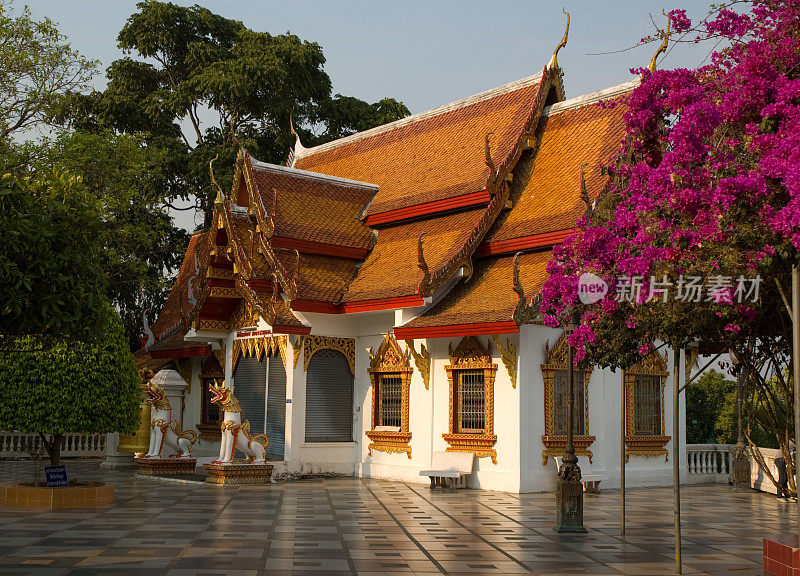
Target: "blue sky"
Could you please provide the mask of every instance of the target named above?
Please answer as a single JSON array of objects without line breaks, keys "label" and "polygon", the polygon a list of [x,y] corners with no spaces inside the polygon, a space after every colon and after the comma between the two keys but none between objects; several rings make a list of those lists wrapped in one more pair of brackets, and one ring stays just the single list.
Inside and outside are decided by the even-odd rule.
[{"label": "blue sky", "polygon": [[[322,46],[327,60],[325,68],[332,80],[334,92],[373,102],[387,96],[402,100],[415,114],[539,72],[547,63],[564,32],[565,18],[561,11],[563,4],[572,16],[568,46],[558,54],[568,98],[631,80],[630,68],[646,66],[656,48],[655,43],[620,53],[589,55],[617,51],[633,46],[643,37],[654,32],[651,16],[663,27],[662,9],[684,8],[694,22],[708,14],[708,0],[681,0],[681,4],[664,4],[649,0],[568,0],[564,3],[541,0],[409,0],[389,2],[381,0],[174,0],[178,5],[200,4],[225,17],[241,20],[251,29],[277,34],[288,31]],[[116,36],[130,14],[136,11],[136,0],[34,0],[28,4],[36,17],[50,16],[78,51],[101,62],[101,72],[94,81],[100,89],[105,85],[104,68],[124,54],[117,48]],[[677,44],[662,61],[661,67],[695,67],[701,64],[713,46],[704,44]],[[191,231],[202,218],[190,212],[174,212],[177,224]]]},{"label": "blue sky", "polygon": [[[414,114],[538,72],[548,61],[563,32],[565,18],[561,12],[562,3],[539,0],[459,0],[411,0],[388,2],[380,0],[198,0],[194,2],[176,1],[184,6],[198,3],[226,17],[242,20],[250,29],[278,34],[288,31],[321,44],[327,59],[325,67],[337,92],[373,102],[387,95],[404,101]],[[708,12],[708,1],[680,0],[681,4],[665,4],[650,0],[606,1],[568,0],[562,4],[571,12],[572,22],[569,44],[558,56],[564,72],[568,98],[630,80],[629,68],[647,65],[655,45],[641,47],[621,54],[587,55],[626,48],[652,32],[650,13],[662,24],[661,9],[685,8],[690,17],[703,17]],[[135,0],[35,0],[29,4],[36,16],[47,16],[60,23],[60,30],[69,37],[72,45],[88,57],[99,59],[105,67],[122,54],[116,47],[116,35],[136,6]],[[678,45],[664,60],[665,67],[697,66],[707,55],[710,45]],[[97,79],[98,86],[103,86],[102,74]]]}]

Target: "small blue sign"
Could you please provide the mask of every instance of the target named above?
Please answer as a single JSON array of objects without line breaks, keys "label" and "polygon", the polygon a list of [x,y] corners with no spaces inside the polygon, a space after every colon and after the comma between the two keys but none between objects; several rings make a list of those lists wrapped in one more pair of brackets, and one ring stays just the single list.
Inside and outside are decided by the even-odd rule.
[{"label": "small blue sign", "polygon": [[44,466],[47,487],[63,487],[68,486],[68,481],[66,468],[63,464],[59,466]]}]

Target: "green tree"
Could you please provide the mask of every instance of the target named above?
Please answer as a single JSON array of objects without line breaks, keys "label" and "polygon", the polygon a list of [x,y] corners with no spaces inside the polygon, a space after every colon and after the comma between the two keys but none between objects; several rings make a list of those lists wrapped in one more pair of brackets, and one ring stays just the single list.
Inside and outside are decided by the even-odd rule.
[{"label": "green tree", "polygon": [[102,223],[98,232],[102,260],[107,280],[107,297],[122,318],[128,340],[134,349],[139,346],[142,314],[146,308],[158,309],[162,305],[171,284],[166,276],[179,268],[189,237],[186,231],[175,226],[163,203],[164,190],[169,186],[168,153],[164,148],[147,146],[144,137],[124,134],[117,135],[108,130],[93,132],[80,130],[60,136],[47,155],[52,161],[81,176],[88,193],[101,205]]},{"label": "green tree", "polygon": [[35,177],[4,174],[0,179],[0,221],[3,227],[4,240],[0,245],[0,350],[12,346],[9,337],[34,336],[40,339],[59,337],[84,338],[95,332],[101,324],[104,314],[106,282],[101,254],[99,238],[102,227],[101,206],[87,191],[78,178],[62,173],[42,171]]},{"label": "green tree", "polygon": [[114,311],[106,305],[104,309],[104,323],[94,339],[83,341],[63,339],[43,349],[38,349],[39,339],[28,337],[18,339],[18,350],[0,356],[0,379],[3,383],[3,399],[0,403],[0,429],[38,433],[43,440],[53,466],[59,463],[61,441],[64,433],[70,432],[81,433],[134,432],[139,422],[140,414],[140,380],[119,319]]},{"label": "green tree", "polygon": [[[686,388],[686,442],[690,444],[703,443],[735,443],[737,438],[737,429],[735,416],[736,388],[736,382],[728,379],[722,374],[714,370],[710,370],[705,372],[694,382]],[[729,406],[733,406],[733,414],[734,418],[730,419],[726,410]]]},{"label": "green tree", "polygon": [[46,18],[39,21],[33,20],[27,6],[16,16],[12,10],[12,1],[0,0],[0,142],[35,126],[49,124],[66,93],[85,89],[95,69],[96,63],[81,56],[69,46],[52,21]]},{"label": "green tree", "polygon": [[[403,117],[409,113],[405,105],[388,97],[374,104],[338,95],[331,99],[331,81],[323,69],[325,59],[320,46],[291,34],[273,35],[248,29],[240,21],[227,19],[199,6],[183,7],[172,3],[147,0],[136,5],[139,11],[131,15],[118,36],[119,46],[130,55],[113,63],[107,71],[108,85],[105,92],[74,96],[69,106],[61,110],[61,119],[84,129],[110,128],[119,133],[148,133],[148,145],[166,148],[171,156],[167,200],[174,209],[176,200],[188,201],[203,212],[205,226],[210,225],[215,194],[208,175],[208,160],[218,155],[218,178],[223,187],[229,187],[233,163],[240,144],[247,147],[257,157],[270,162],[283,162],[293,142],[289,127],[291,118],[307,143],[315,144]],[[182,122],[190,127],[188,134],[181,131]]]}]

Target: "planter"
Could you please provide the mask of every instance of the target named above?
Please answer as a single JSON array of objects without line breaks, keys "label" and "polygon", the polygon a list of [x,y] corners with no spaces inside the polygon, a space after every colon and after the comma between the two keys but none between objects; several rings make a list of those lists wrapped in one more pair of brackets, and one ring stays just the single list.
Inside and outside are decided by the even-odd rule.
[{"label": "planter", "polygon": [[235,485],[262,485],[269,484],[273,468],[273,464],[261,463],[248,463],[242,462],[224,463],[215,463],[211,462],[203,465],[209,475],[204,482],[209,484],[222,485],[230,484]]},{"label": "planter", "polygon": [[0,507],[38,509],[77,508],[83,508],[111,504],[114,496],[114,487],[100,482],[89,482],[79,485],[53,488],[26,486],[19,482],[0,483]]}]

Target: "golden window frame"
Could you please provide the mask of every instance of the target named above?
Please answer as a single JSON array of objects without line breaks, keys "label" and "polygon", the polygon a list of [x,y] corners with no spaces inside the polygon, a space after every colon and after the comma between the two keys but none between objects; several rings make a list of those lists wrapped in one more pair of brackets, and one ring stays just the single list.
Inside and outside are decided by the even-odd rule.
[{"label": "golden window frame", "polygon": [[[476,336],[465,336],[453,350],[452,343],[449,347],[450,364],[445,366],[448,381],[449,397],[449,432],[442,435],[444,440],[448,443],[447,452],[472,452],[476,457],[490,456],[492,463],[497,464],[497,453],[494,447],[498,438],[494,433],[494,383],[498,365],[491,362],[491,341],[486,342],[488,347],[484,348]],[[455,392],[456,380],[453,373],[462,370],[483,370],[484,376],[484,429],[482,434],[468,433],[457,433],[456,428],[456,407],[457,401]]]},{"label": "golden window frame", "polygon": [[[554,396],[554,376],[556,371],[568,370],[568,362],[569,346],[567,340],[567,332],[563,332],[551,349],[549,346],[549,341],[545,343],[545,363],[541,365],[544,384],[544,407],[545,433],[541,438],[545,448],[542,452],[542,465],[547,465],[549,458],[561,456],[565,453],[567,445],[567,435],[555,435]],[[584,369],[584,434],[572,436],[576,455],[585,455],[592,463],[593,453],[589,448],[597,438],[589,433],[589,383],[592,369]]]},{"label": "golden window frame", "polygon": [[[667,463],[669,456],[668,450],[664,447],[672,438],[664,433],[665,425],[664,400],[666,381],[670,374],[668,369],[667,358],[668,353],[665,349],[663,358],[658,352],[653,351],[637,363],[623,371],[623,381],[626,388],[626,429],[625,442],[626,446],[625,461],[628,462],[631,455],[646,457],[664,456]],[[661,435],[635,435],[635,380],[637,375],[653,376],[660,377],[661,381],[660,389]]]},{"label": "golden window frame", "polygon": [[[371,379],[371,430],[364,432],[371,441],[368,447],[370,457],[373,450],[391,453],[401,453],[405,452],[410,460],[412,451],[409,443],[412,435],[409,429],[410,383],[413,370],[409,365],[410,350],[402,351],[393,335],[387,334],[376,353],[369,349],[371,361],[368,371]],[[401,380],[401,423],[400,430],[376,430],[380,405],[379,391],[381,376],[387,374],[398,375]]]}]

